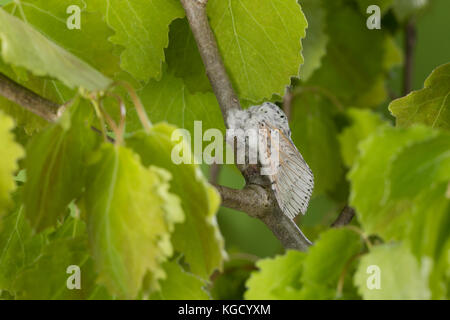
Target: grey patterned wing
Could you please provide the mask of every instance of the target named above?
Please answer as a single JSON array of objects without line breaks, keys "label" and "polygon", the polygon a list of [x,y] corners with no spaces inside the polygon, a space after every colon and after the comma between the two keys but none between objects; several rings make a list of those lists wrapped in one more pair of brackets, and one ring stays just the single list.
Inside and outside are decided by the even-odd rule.
[{"label": "grey patterned wing", "polygon": [[[279,134],[278,154],[279,156],[278,170],[273,171],[276,172],[269,176],[275,196],[280,207],[285,215],[292,219],[300,212],[305,215],[314,186],[314,178],[312,172],[295,146],[289,137],[288,137],[280,130],[268,125],[273,130],[278,130]],[[268,134],[267,139],[270,139],[270,130]]]}]

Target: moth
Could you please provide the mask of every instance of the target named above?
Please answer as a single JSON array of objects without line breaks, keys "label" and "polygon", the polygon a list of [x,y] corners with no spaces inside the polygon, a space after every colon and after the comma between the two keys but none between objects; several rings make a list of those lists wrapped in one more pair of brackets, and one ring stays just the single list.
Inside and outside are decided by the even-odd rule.
[{"label": "moth", "polygon": [[[305,215],[314,186],[314,178],[313,173],[292,141],[288,120],[283,111],[273,103],[266,102],[261,105],[251,107],[245,110],[234,110],[229,114],[227,121],[229,128],[235,131],[241,129],[241,134],[245,134],[245,151],[241,147],[237,146],[237,153],[242,152],[247,152],[246,161],[249,161],[249,154],[257,152],[258,163],[261,167],[261,174],[265,176],[270,184],[280,208],[287,217],[294,219],[299,212]],[[257,132],[257,139],[253,139],[248,135],[248,131]],[[233,146],[234,142],[227,136],[227,142]],[[269,174],[264,174],[265,170]]]}]

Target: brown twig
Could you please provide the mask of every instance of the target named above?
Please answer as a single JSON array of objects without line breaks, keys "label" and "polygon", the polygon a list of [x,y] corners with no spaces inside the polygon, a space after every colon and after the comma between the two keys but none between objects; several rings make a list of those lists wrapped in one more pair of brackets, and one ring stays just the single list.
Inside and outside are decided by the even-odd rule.
[{"label": "brown twig", "polygon": [[242,189],[233,189],[216,184],[215,186],[221,195],[222,199],[222,205],[229,208],[245,212],[250,216],[256,218],[260,218],[265,215],[270,213],[273,209],[273,202],[264,188],[257,185],[249,185]]},{"label": "brown twig", "polygon": [[349,224],[353,218],[355,214],[355,210],[349,206],[347,205],[346,205],[337,218],[332,224],[331,226],[334,227],[339,227],[344,226]]},{"label": "brown twig", "polygon": [[216,163],[213,163],[210,167],[210,178],[209,180],[211,184],[217,184],[218,182],[219,177],[221,169],[221,165]]},{"label": "brown twig", "polygon": [[59,117],[60,106],[52,101],[46,99],[36,94],[30,90],[22,86],[11,79],[0,73],[0,95],[17,104],[48,121],[51,122],[55,121]]},{"label": "brown twig", "polygon": [[405,27],[405,56],[403,86],[403,95],[406,95],[411,92],[412,88],[413,69],[414,57],[414,52],[416,41],[416,28],[414,18],[411,18],[408,22]]}]

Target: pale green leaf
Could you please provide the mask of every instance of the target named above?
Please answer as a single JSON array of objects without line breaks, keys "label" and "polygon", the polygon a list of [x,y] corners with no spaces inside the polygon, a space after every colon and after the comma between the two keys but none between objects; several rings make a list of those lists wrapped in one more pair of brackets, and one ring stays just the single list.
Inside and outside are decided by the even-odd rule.
[{"label": "pale green leaf", "polygon": [[399,239],[405,231],[405,226],[410,222],[408,212],[411,204],[408,198],[403,201],[390,201],[388,184],[387,180],[389,176],[389,169],[394,157],[406,147],[411,144],[429,139],[433,136],[433,132],[425,127],[413,127],[409,129],[398,129],[390,127],[384,127],[373,134],[360,145],[360,155],[348,175],[351,184],[350,205],[354,207],[358,215],[358,219],[365,231],[370,234],[374,233],[379,235],[387,240],[392,238]]},{"label": "pale green leaf", "polygon": [[[103,19],[99,2],[104,0],[17,0],[3,8],[18,18],[29,24],[35,29],[57,44],[87,63],[108,77],[114,77],[115,74],[120,71],[119,62],[119,57],[113,53],[114,45],[108,39],[113,33]],[[73,14],[67,13],[67,9],[71,6],[78,6],[80,9],[80,29],[68,29],[67,22]]]},{"label": "pale green leaf", "polygon": [[415,198],[413,211],[410,218],[413,222],[412,226],[408,231],[408,240],[411,246],[412,251],[417,257],[426,256],[431,258],[437,261],[445,252],[445,243],[448,241],[450,233],[450,197],[446,197],[446,193],[448,186],[448,182],[443,183],[438,183],[425,187],[423,191]]},{"label": "pale green leaf", "polygon": [[377,128],[383,124],[383,122],[379,116],[369,110],[365,110],[352,108],[346,111],[347,114],[351,122],[350,126],[346,127],[338,136],[342,158],[346,166],[351,167],[358,155],[358,147],[359,143],[367,138],[371,134],[376,131]]},{"label": "pale green leaf", "polygon": [[164,50],[168,45],[169,38],[168,37],[170,23],[175,19],[184,17],[184,12],[180,3],[175,0],[135,0],[131,1],[113,0],[107,0],[105,6],[105,17],[107,24],[116,32],[109,40],[113,43],[121,46],[125,48],[121,54],[121,61],[120,65],[122,69],[132,74],[136,79],[146,81],[152,78],[160,79],[162,72],[162,64],[165,60],[164,54]]},{"label": "pale green leaf", "polygon": [[111,81],[89,65],[72,54],[48,39],[42,34],[34,29],[28,24],[0,9],[0,35],[3,60],[7,63],[17,66],[23,67],[29,70],[34,74],[38,76],[48,76],[56,78],[60,80],[69,87],[82,87],[89,90],[99,90],[107,88]]},{"label": "pale green leaf", "polygon": [[[14,284],[14,288],[16,292],[16,299],[36,300],[67,300],[90,299],[92,294],[97,294],[97,298],[103,299],[108,297],[104,288],[99,287],[95,284],[96,276],[93,265],[93,262],[89,255],[86,236],[58,239],[49,243],[42,251],[33,264],[19,274]],[[68,278],[74,273],[67,273],[68,266],[78,266],[80,270],[81,289],[71,289],[67,287]],[[104,293],[102,297],[98,297],[99,291]]]},{"label": "pale green leaf", "polygon": [[90,246],[96,269],[99,274],[97,282],[106,286],[111,293],[121,298],[135,298],[143,285],[143,279],[148,274],[150,278],[150,289],[158,289],[157,281],[166,275],[161,265],[172,253],[172,246],[170,242],[170,234],[173,229],[173,223],[183,221],[183,214],[177,197],[168,192],[170,175],[161,169],[154,167],[147,168],[142,165],[138,156],[130,150],[123,147],[110,144],[104,144],[99,151],[87,177],[89,181],[84,198],[84,208],[87,219]]},{"label": "pale green leaf", "polygon": [[15,142],[14,134],[10,131],[14,128],[14,122],[11,118],[0,111],[0,144],[5,151],[0,161],[0,219],[5,211],[11,204],[10,194],[16,189],[16,184],[14,180],[14,175],[19,168],[17,161],[24,156],[24,151],[21,145]]},{"label": "pale green leaf", "polygon": [[[45,236],[41,233],[34,236],[32,229],[25,218],[24,209],[23,205],[18,205],[14,211],[0,219],[0,290],[8,290],[10,293],[15,294],[14,283],[21,271],[30,266],[41,253],[45,244]],[[19,196],[17,200],[21,200]]]},{"label": "pale green leaf", "polygon": [[304,271],[302,275],[302,280],[305,284],[332,285],[336,285],[340,275],[349,259],[359,253],[362,248],[362,243],[361,236],[353,230],[342,228],[331,229],[321,234],[318,240],[310,249],[304,263]]},{"label": "pale green leaf", "polygon": [[342,275],[345,269],[352,260],[362,249],[362,243],[360,235],[352,230],[342,228],[340,229],[331,229],[321,234],[320,237],[310,249],[304,263],[304,269],[301,278],[303,285],[300,295],[304,299],[330,299],[337,298],[336,289],[338,285],[338,281]]},{"label": "pale green leaf", "polygon": [[290,84],[290,77],[298,76],[299,68],[303,61],[301,54],[301,40],[305,35],[307,24],[306,20],[296,0],[248,0],[244,1],[234,0],[225,1],[221,0],[209,0],[207,9],[211,25],[216,37],[224,62],[240,98],[256,102],[271,98],[273,94],[284,95],[285,87]]},{"label": "pale green leaf", "polygon": [[389,183],[390,192],[389,196],[395,199],[403,197],[414,196],[434,183],[450,181],[450,133],[440,133],[431,139],[418,143],[412,145],[404,149],[394,160],[390,168]]},{"label": "pale green leaf", "polygon": [[86,170],[86,158],[93,149],[98,137],[89,127],[89,119],[91,115],[90,106],[76,101],[66,112],[58,123],[54,124],[33,138],[27,147],[27,153],[25,164],[27,171],[27,180],[25,184],[24,194],[25,212],[33,227],[39,231],[50,226],[54,226],[71,201],[80,195],[85,184],[84,177]]},{"label": "pale green leaf", "polygon": [[[176,225],[172,240],[176,250],[184,254],[185,260],[190,266],[190,271],[207,279],[215,269],[221,269],[223,260],[226,256],[224,249],[224,243],[217,224],[216,215],[220,202],[220,198],[216,190],[208,184],[197,165],[187,163],[178,165],[173,162],[171,155],[174,148],[181,145],[179,141],[172,141],[171,138],[176,128],[167,124],[162,123],[153,127],[148,135],[142,132],[138,132],[126,140],[127,145],[134,149],[140,156],[144,165],[154,165],[168,170],[172,175],[170,190],[180,198],[182,207],[185,214],[185,222]],[[191,147],[187,145],[187,151]]]},{"label": "pale green leaf", "polygon": [[450,130],[450,62],[435,69],[426,80],[423,89],[413,92],[406,96],[393,101],[389,106],[391,113],[396,117],[398,126],[406,127],[416,123],[420,123],[425,124],[434,128],[441,128]]},{"label": "pale green leaf", "polygon": [[161,281],[161,289],[150,296],[150,299],[155,300],[209,300],[210,298],[204,288],[206,284],[205,281],[183,270],[183,269],[175,260],[170,262],[166,262],[163,266],[166,273],[166,279]]},{"label": "pale green leaf", "polygon": [[[429,270],[424,267],[419,266],[418,262],[406,247],[399,245],[386,244],[375,247],[369,254],[362,257],[356,273],[354,277],[354,282],[363,298],[371,300],[388,299],[402,300],[417,299],[428,299],[430,295],[427,278]],[[372,288],[372,284],[377,283],[373,279],[378,275],[380,278],[380,289]],[[380,274],[375,273],[368,267],[375,266],[379,268]]]},{"label": "pale green leaf", "polygon": [[252,274],[246,283],[248,289],[245,293],[245,299],[252,300],[275,300],[280,299],[280,296],[285,295],[291,296],[297,294],[301,286],[300,280],[302,272],[306,254],[301,252],[290,250],[285,255],[276,257],[271,259],[267,259],[259,260],[256,265],[260,270],[252,273]]}]

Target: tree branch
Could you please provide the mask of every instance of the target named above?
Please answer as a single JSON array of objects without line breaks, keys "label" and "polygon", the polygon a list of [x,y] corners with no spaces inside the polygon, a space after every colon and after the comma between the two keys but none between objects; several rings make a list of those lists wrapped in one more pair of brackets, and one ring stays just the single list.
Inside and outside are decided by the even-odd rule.
[{"label": "tree branch", "polygon": [[227,188],[219,185],[215,185],[222,197],[222,205],[226,207],[247,213],[251,217],[260,219],[268,227],[281,243],[285,249],[294,249],[302,251],[306,251],[308,247],[312,244],[302,232],[295,222],[286,216],[280,209],[272,193],[269,193],[264,187],[254,184],[250,184],[240,190]]},{"label": "tree branch", "polygon": [[403,90],[403,95],[407,95],[412,89],[413,68],[414,58],[414,52],[416,41],[416,30],[414,18],[411,18],[408,22],[405,27],[405,62],[404,67]]},{"label": "tree branch", "polygon": [[265,215],[270,213],[273,209],[273,205],[272,200],[264,188],[258,185],[251,184],[240,190],[236,189],[232,189],[227,187],[215,184],[214,185],[221,195],[222,199],[222,205],[229,208],[245,212],[250,216],[256,218],[260,218]]},{"label": "tree branch", "polygon": [[19,105],[33,113],[41,117],[50,122],[54,121],[59,117],[60,106],[54,102],[46,99],[36,94],[30,90],[24,87],[10,79],[4,75],[0,73],[0,94],[9,100]]},{"label": "tree branch", "polygon": [[331,226],[334,227],[339,227],[344,226],[350,223],[355,214],[355,210],[349,206],[347,204],[337,218],[332,224]]},{"label": "tree branch", "polygon": [[193,34],[195,39],[206,70],[206,73],[209,79],[221,109],[226,124],[228,112],[233,109],[241,109],[239,100],[233,88],[221,58],[214,35],[209,24],[206,12],[206,8],[207,0],[180,0],[184,8]]},{"label": "tree branch", "polygon": [[[255,175],[256,169],[252,166],[238,166],[248,184],[243,190],[234,190],[220,186],[217,187],[222,197],[222,205],[245,212],[251,216],[258,218],[263,221],[280,241],[285,248],[295,249],[305,251],[311,243],[303,234],[294,221],[285,216],[279,207],[271,189],[251,183],[259,179]],[[232,110],[241,108],[239,100],[233,88],[225,68],[213,33],[209,23],[206,11],[207,0],[180,0],[185,10],[189,24],[195,39],[209,79],[221,109],[225,124],[229,127],[227,123],[228,113]]]}]

